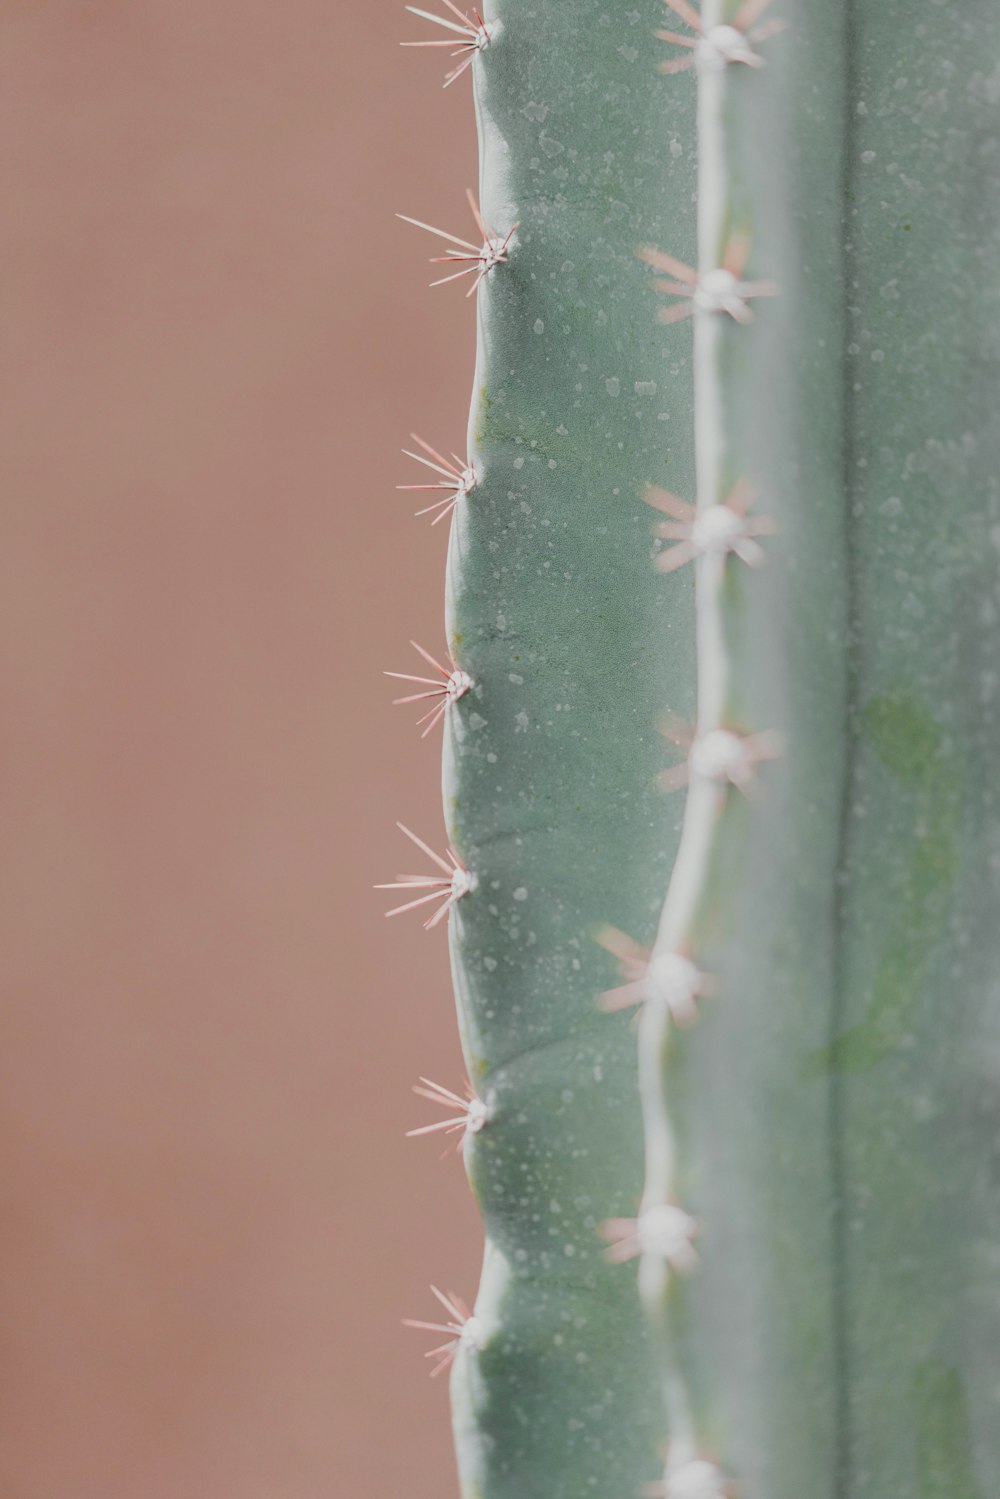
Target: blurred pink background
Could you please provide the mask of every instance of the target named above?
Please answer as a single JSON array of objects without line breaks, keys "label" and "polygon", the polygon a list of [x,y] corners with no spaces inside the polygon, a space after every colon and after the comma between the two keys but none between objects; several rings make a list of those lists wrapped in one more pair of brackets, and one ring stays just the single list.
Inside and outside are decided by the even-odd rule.
[{"label": "blurred pink background", "polygon": [[441,1499],[456,1492],[444,1381],[428,1382],[421,1336],[398,1327],[401,1315],[429,1315],[428,1281],[474,1292],[481,1235],[458,1160],[402,1132],[434,1115],[408,1091],[419,1071],[456,1085],[461,1076],[443,932],[424,933],[414,918],[386,924],[373,883],[401,865],[396,816],[440,842],[439,738],[423,741],[380,670],[413,668],[409,637],[441,648],[445,526],[431,530],[393,486],[414,476],[398,450],[413,426],[437,446],[462,446],[472,374],[475,311],[458,286],[428,290],[430,242],[392,217],[396,209],[464,230],[463,188],[476,180],[469,79],[442,93],[442,53],[401,51],[398,40],[429,32],[401,7],[325,0],[1,0],[2,277],[2,581],[3,809],[0,1295],[0,1491],[6,1499],[310,1499],[331,1495]]}]

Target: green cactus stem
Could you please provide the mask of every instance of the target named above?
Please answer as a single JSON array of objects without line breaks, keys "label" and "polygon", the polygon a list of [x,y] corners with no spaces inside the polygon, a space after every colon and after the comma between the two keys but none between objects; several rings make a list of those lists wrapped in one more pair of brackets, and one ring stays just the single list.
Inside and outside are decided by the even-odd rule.
[{"label": "green cactus stem", "polygon": [[[686,0],[499,0],[454,30],[450,83],[472,74],[481,149],[480,243],[443,233],[444,275],[477,293],[478,349],[466,461],[418,443],[411,455],[436,470],[433,518],[449,518],[446,666],[439,662],[448,856],[401,885],[447,927],[470,1097],[422,1084],[460,1138],[487,1235],[475,1309],[446,1297],[441,1360],[449,1364],[463,1499],[731,1499],[983,1499],[1000,1494],[1000,472],[1000,6],[983,0],[705,0],[700,12]],[[611,969],[601,943],[619,958],[623,982],[598,1005]],[[639,1005],[639,1050],[626,1012]]]},{"label": "green cactus stem", "polygon": [[446,716],[444,787],[448,833],[479,887],[452,912],[450,934],[459,1020],[471,1083],[488,1112],[484,1127],[466,1137],[466,1160],[488,1237],[473,1338],[456,1349],[452,1386],[462,1490],[469,1499],[567,1499],[632,1494],[658,1474],[664,1432],[660,1399],[635,1287],[605,1258],[597,1227],[608,1211],[635,1212],[642,1185],[642,1137],[634,1038],[626,1017],[610,1023],[596,1006],[608,966],[591,933],[614,919],[650,937],[676,845],[678,816],[655,788],[664,753],[655,722],[664,706],[689,714],[693,687],[692,589],[669,601],[650,567],[649,523],[640,489],[650,476],[685,485],[693,481],[690,356],[668,351],[650,314],[647,277],[634,252],[638,243],[672,236],[693,247],[694,99],[668,96],[649,67],[650,36],[660,18],[658,0],[613,17],[598,0],[566,6],[503,0],[485,14],[492,39],[472,63],[482,154],[482,219],[501,242],[516,222],[504,261],[487,270],[478,289],[479,344],[469,438],[476,487],[454,507],[447,573],[447,637],[456,662],[476,684]]},{"label": "green cactus stem", "polygon": [[[845,16],[806,0],[788,0],[767,69],[703,56],[698,67],[699,249],[694,331],[698,514],[704,519],[751,476],[778,530],[758,571],[721,547],[697,556],[698,713],[682,839],[651,961],[674,985],[647,983],[640,1042],[647,1157],[641,1285],[659,1343],[671,1443],[662,1492],[769,1499],[824,1493],[834,1499],[920,1499],[951,1453],[953,1494],[1000,1492],[997,1396],[997,1241],[1000,1201],[981,1197],[988,1165],[973,1121],[995,1115],[996,1083],[983,1059],[995,1054],[997,941],[985,924],[986,890],[997,891],[997,714],[981,650],[969,650],[971,613],[996,620],[997,554],[986,549],[999,504],[995,317],[991,355],[968,318],[973,304],[999,306],[1000,125],[983,123],[964,42],[976,31],[1000,59],[1000,15],[980,4],[947,21],[947,6],[910,5],[902,31],[895,7],[854,0]],[[751,322],[716,273],[729,257],[741,276],[774,275],[782,295]],[[736,738],[780,728],[784,757],[756,783]],[[746,3],[704,0],[701,30],[749,25]],[[973,393],[975,369],[989,369],[994,421]],[[711,993],[677,1024],[698,973]],[[665,1212],[682,1213],[690,1233],[656,1234]],[[954,1414],[928,1406],[933,1369]],[[990,221],[969,193],[975,179],[989,187]],[[969,963],[971,988],[960,1000],[948,981]],[[959,74],[963,87],[935,95],[933,77]],[[933,242],[940,215],[951,231],[943,248]]]}]

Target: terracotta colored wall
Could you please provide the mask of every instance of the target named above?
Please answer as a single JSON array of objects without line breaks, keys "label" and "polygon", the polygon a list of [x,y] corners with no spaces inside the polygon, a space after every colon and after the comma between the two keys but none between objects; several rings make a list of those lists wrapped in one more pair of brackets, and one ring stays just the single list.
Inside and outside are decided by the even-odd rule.
[{"label": "terracotta colored wall", "polygon": [[411,518],[398,448],[412,425],[440,444],[461,445],[472,372],[473,311],[455,287],[429,291],[423,237],[392,219],[395,208],[460,227],[475,155],[468,89],[439,90],[439,56],[396,47],[416,27],[398,6],[323,0],[4,0],[0,3],[2,478],[2,1006],[0,1010],[0,1492],[4,1499],[309,1499],[332,1495],[439,1499],[455,1490],[444,1386],[426,1381],[420,1336],[399,1329],[400,1315],[427,1313],[429,1279],[469,1291],[478,1271],[479,1231],[458,1164],[401,1131],[429,1116],[407,1092],[417,1070],[459,1080],[443,935],[384,920],[371,884],[400,866],[396,815],[439,839],[438,744],[421,741],[379,670],[407,666],[410,636],[440,647],[445,534]]}]

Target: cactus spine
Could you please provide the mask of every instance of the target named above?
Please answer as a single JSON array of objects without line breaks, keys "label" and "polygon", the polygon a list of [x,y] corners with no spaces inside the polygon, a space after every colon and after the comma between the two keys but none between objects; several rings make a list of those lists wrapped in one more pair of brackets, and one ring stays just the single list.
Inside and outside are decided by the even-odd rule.
[{"label": "cactus spine", "polygon": [[[779,0],[786,30],[756,67],[764,7],[747,0],[675,3],[663,81],[651,76],[660,0],[609,15],[597,0],[498,0],[463,36],[481,132],[483,249],[444,235],[454,267],[477,277],[479,337],[468,459],[438,463],[450,525],[446,623],[457,689],[443,711],[449,862],[417,880],[448,929],[472,1099],[427,1086],[454,1114],[488,1237],[476,1313],[445,1297],[460,1472],[465,1499],[625,1499],[643,1487],[668,1499],[982,1499],[1000,1491],[997,1396],[999,1206],[983,1131],[997,1115],[997,936],[1000,693],[994,692],[1000,492],[996,392],[1000,177],[996,84],[1000,15],[989,0],[950,4]],[[641,1000],[638,1075],[629,1025],[594,1008],[609,968],[590,935],[602,929],[628,980],[606,1009]],[[684,810],[652,789],[665,757],[654,723],[694,723],[686,769],[666,772],[665,788],[688,784]],[[646,484],[671,551],[649,568]],[[613,1263],[638,1255],[649,1347],[632,1276]],[[659,327],[649,265],[665,278]]]}]

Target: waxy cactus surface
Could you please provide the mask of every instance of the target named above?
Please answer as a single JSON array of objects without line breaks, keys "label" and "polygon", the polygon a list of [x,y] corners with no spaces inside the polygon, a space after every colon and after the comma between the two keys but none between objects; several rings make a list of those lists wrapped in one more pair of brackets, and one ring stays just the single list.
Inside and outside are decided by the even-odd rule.
[{"label": "waxy cactus surface", "polygon": [[450,662],[423,686],[444,733],[444,818],[453,850],[414,892],[447,927],[470,1097],[424,1083],[460,1136],[487,1237],[475,1314],[444,1297],[460,1473],[464,1499],[991,1499],[1000,1491],[1000,7],[984,0],[633,0],[499,0],[467,21],[444,0],[455,43],[449,82],[472,76],[481,151],[480,196],[470,198],[482,244],[443,236],[444,276],[475,292],[479,337],[466,460],[430,453],[449,525],[446,627]]}]

